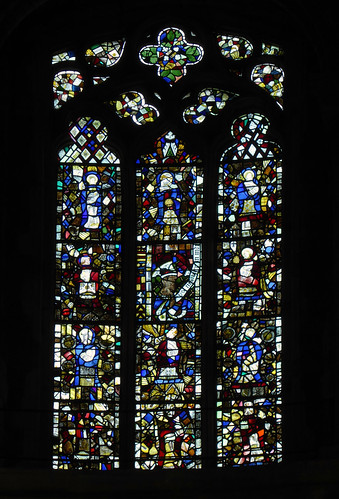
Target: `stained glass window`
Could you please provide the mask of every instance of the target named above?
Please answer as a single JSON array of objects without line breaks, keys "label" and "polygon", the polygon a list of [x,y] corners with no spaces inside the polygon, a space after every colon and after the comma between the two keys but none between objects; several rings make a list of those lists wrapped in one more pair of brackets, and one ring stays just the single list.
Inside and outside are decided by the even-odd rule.
[{"label": "stained glass window", "polygon": [[[179,164],[165,162],[163,157],[158,157],[158,167],[145,156],[142,169],[137,169],[137,205],[138,215],[141,222],[137,234],[138,240],[149,241],[165,240],[170,241],[190,240],[201,237],[202,225],[202,204],[203,182],[203,171],[197,157],[194,165],[194,156],[188,166],[183,166],[181,161]],[[173,133],[166,134],[167,141],[163,143],[163,147],[168,147],[174,138]],[[186,162],[186,151],[182,150],[178,159],[182,159]],[[177,140],[176,148],[181,145]]]},{"label": "stained glass window", "polygon": [[82,117],[69,125],[69,135],[72,142],[59,151],[58,188],[57,192],[56,297],[55,352],[54,434],[57,442],[54,448],[54,469],[86,469],[107,470],[118,467],[119,423],[118,405],[120,389],[120,345],[121,339],[120,320],[121,298],[120,286],[121,276],[121,196],[119,159],[106,144],[107,131],[100,121],[92,118]]},{"label": "stained glass window", "polygon": [[284,55],[284,50],[279,46],[271,43],[267,43],[263,42],[262,45],[262,52],[263,56],[265,54],[269,55],[280,56]]},{"label": "stained glass window", "polygon": [[96,44],[87,49],[85,53],[85,57],[87,62],[91,65],[97,67],[109,67],[114,65],[118,62],[121,57],[124,50],[125,44],[125,40],[117,40],[119,41],[105,42],[100,44]]},{"label": "stained glass window", "polygon": [[153,106],[148,105],[145,101],[144,97],[140,92],[128,91],[130,92],[123,93],[115,100],[108,103],[113,106],[117,115],[122,118],[131,118],[135,124],[140,125],[146,124],[155,121],[159,114],[158,110]]},{"label": "stained glass window", "polygon": [[94,85],[98,85],[105,82],[106,81],[111,77],[108,76],[94,76],[93,79],[93,83]]},{"label": "stained glass window", "polygon": [[155,142],[155,152],[141,156],[137,163],[138,215],[140,229],[137,233],[138,240],[149,244],[138,244],[137,265],[137,293],[136,316],[140,325],[137,329],[136,416],[136,440],[135,447],[136,467],[143,469],[180,468],[199,468],[201,464],[201,407],[200,403],[201,385],[201,373],[200,358],[202,246],[200,242],[202,229],[202,212],[203,170],[199,157],[186,152],[186,145],[171,132],[167,132]]},{"label": "stained glass window", "polygon": [[281,456],[281,253],[280,249],[281,235],[281,151],[277,144],[267,140],[265,136],[269,125],[268,121],[264,116],[255,113],[241,116],[234,121],[232,130],[236,143],[225,151],[221,159],[219,182],[218,226],[219,230],[218,257],[218,307],[217,340],[218,396],[217,429],[218,466],[230,464],[236,466],[261,464],[280,460]]},{"label": "stained glass window", "polygon": [[[282,454],[281,419],[281,380],[282,320],[281,315],[282,145],[274,139],[282,111],[284,84],[283,47],[242,33],[212,33],[208,52],[204,35],[172,26],[144,35],[138,47],[128,46],[130,38],[112,33],[107,41],[75,46],[52,54],[52,96],[57,126],[62,126],[63,144],[58,148],[57,165],[55,333],[54,348],[54,444],[53,465],[55,469],[112,470],[127,462],[140,470],[185,469],[255,465],[280,462]],[[146,77],[129,76],[132,64]],[[217,68],[211,77],[213,63]]]},{"label": "stained glass window", "polygon": [[208,115],[216,116],[225,108],[227,101],[232,99],[238,95],[231,92],[227,92],[219,89],[213,88],[206,88],[199,93],[198,98],[198,104],[190,107],[186,108],[183,115],[184,119],[187,123],[194,124],[199,124],[203,122]]},{"label": "stained glass window", "polygon": [[250,41],[245,38],[241,36],[223,35],[218,35],[217,40],[221,53],[224,57],[235,60],[240,60],[248,57],[252,55],[253,51],[253,46]]},{"label": "stained glass window", "polygon": [[254,67],[251,76],[252,81],[271,95],[275,99],[276,99],[279,105],[282,106],[283,102],[282,98],[284,89],[283,87],[284,77],[284,72],[282,68],[275,66],[277,65],[266,63],[268,64],[261,64]]},{"label": "stained glass window", "polygon": [[75,59],[75,55],[74,51],[67,51],[65,52],[61,52],[54,55],[53,54],[52,60],[52,64],[56,64],[60,62],[67,61],[74,61]]},{"label": "stained glass window", "polygon": [[55,109],[59,109],[64,103],[73,98],[80,93],[83,89],[84,83],[82,75],[77,71],[63,71],[56,74],[54,78],[53,85],[54,101],[54,105]]}]

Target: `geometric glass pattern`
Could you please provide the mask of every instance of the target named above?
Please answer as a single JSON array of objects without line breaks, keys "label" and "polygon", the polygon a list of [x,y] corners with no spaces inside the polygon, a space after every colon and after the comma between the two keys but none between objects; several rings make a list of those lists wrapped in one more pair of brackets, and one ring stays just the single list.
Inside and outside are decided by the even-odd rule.
[{"label": "geometric glass pattern", "polygon": [[222,55],[229,59],[235,60],[239,60],[244,59],[250,57],[253,53],[253,46],[246,38],[238,36],[228,35],[218,35],[217,38],[218,44]]},{"label": "geometric glass pattern", "polygon": [[108,80],[109,80],[110,76],[94,76],[93,79],[93,83],[94,85],[98,85]]},{"label": "geometric glass pattern", "polygon": [[56,64],[62,62],[72,60],[76,60],[75,54],[74,51],[68,51],[64,52],[58,53],[52,56],[52,64]]},{"label": "geometric glass pattern", "polygon": [[284,55],[284,50],[279,46],[274,44],[266,43],[262,43],[262,49],[261,51],[262,55],[269,55],[280,56]]},{"label": "geometric glass pattern", "polygon": [[284,90],[283,84],[284,80],[284,73],[283,69],[273,64],[269,64],[260,64],[254,67],[251,74],[251,80],[266,91],[272,97],[276,100],[281,108],[283,103],[283,98],[282,98]]},{"label": "geometric glass pattern", "polygon": [[202,246],[199,242],[202,228],[202,197],[203,171],[198,157],[187,153],[185,144],[170,131],[155,140],[155,152],[141,156],[137,162],[138,224],[137,246],[136,319],[138,324],[136,334],[137,357],[136,364],[136,417],[135,467],[141,469],[201,468],[201,363],[201,296]]},{"label": "geometric glass pattern", "polygon": [[131,118],[136,125],[141,125],[154,122],[157,117],[158,117],[159,113],[155,107],[146,104],[144,97],[141,93],[130,91],[121,94],[117,100],[111,101],[108,103],[113,106],[117,115],[121,118]]},{"label": "geometric glass pattern", "polygon": [[197,105],[186,108],[183,114],[183,118],[185,122],[192,124],[199,124],[204,121],[206,116],[210,115],[215,116],[219,114],[226,106],[226,102],[232,99],[238,95],[230,92],[228,92],[214,88],[204,88],[198,95],[198,103]]},{"label": "geometric glass pattern", "polygon": [[267,140],[265,136],[270,122],[262,115],[255,113],[241,116],[233,122],[232,134],[237,142],[223,153],[219,170],[218,234],[219,238],[217,272],[218,277],[217,368],[217,443],[218,466],[259,465],[281,460],[281,236],[281,150],[276,144]]},{"label": "geometric glass pattern", "polygon": [[120,59],[123,53],[125,45],[124,39],[110,42],[104,42],[100,44],[96,44],[87,49],[85,54],[85,58],[88,64],[95,67],[110,67],[116,64]]},{"label": "geometric glass pattern", "polygon": [[84,90],[84,81],[82,75],[77,71],[69,70],[71,71],[62,71],[58,73],[54,76],[53,85],[54,107],[56,109],[63,107],[61,106]]},{"label": "geometric glass pattern", "polygon": [[56,316],[54,358],[55,377],[53,434],[55,438],[53,464],[54,469],[109,470],[118,467],[119,431],[120,361],[121,342],[120,323],[121,293],[121,185],[119,159],[106,145],[108,132],[99,120],[87,117],[81,117],[69,125],[70,144],[59,150],[57,205],[55,312]]}]

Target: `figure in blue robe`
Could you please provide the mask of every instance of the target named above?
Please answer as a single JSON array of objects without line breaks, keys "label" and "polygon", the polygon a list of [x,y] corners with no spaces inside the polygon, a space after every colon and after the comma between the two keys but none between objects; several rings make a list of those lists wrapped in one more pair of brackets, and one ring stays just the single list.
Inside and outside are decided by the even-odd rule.
[{"label": "figure in blue robe", "polygon": [[260,339],[255,338],[256,331],[252,328],[248,328],[245,333],[245,337],[244,341],[240,342],[237,348],[236,357],[236,361],[238,365],[238,373],[235,380],[235,384],[239,383],[251,385],[263,384],[259,369],[261,357],[262,357],[262,348],[260,344]]},{"label": "figure in blue robe", "polygon": [[73,386],[101,386],[98,376],[98,371],[99,351],[98,347],[94,345],[95,339],[95,332],[89,328],[82,328],[78,334],[78,341],[75,349],[76,371]]},{"label": "figure in blue robe", "polygon": [[238,185],[237,192],[237,196],[239,204],[239,212],[240,216],[253,215],[261,213],[260,194],[260,188],[257,181],[256,176],[256,172],[250,168],[246,168],[242,173],[244,180]]}]

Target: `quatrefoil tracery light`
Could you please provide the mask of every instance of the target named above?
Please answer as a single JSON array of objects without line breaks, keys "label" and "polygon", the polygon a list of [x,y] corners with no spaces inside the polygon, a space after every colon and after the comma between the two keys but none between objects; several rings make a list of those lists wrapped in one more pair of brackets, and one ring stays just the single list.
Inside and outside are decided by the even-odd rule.
[{"label": "quatrefoil tracery light", "polygon": [[142,48],[139,54],[140,59],[142,63],[150,65],[156,65],[158,74],[161,77],[171,85],[183,77],[187,71],[187,65],[194,65],[201,61],[203,54],[203,49],[200,45],[187,42],[183,31],[177,28],[167,28],[161,31],[158,36],[158,45],[148,45]]}]

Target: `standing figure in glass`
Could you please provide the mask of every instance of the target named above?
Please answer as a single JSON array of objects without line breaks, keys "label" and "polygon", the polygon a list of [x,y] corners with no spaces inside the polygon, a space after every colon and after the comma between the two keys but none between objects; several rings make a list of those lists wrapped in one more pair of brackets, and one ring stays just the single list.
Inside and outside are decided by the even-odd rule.
[{"label": "standing figure in glass", "polygon": [[158,208],[157,218],[154,224],[160,226],[160,235],[162,232],[163,239],[168,240],[171,235],[179,234],[181,229],[180,209],[182,198],[182,194],[176,180],[174,174],[168,171],[165,171],[157,176],[157,188],[156,186],[155,196],[157,200]]}]

